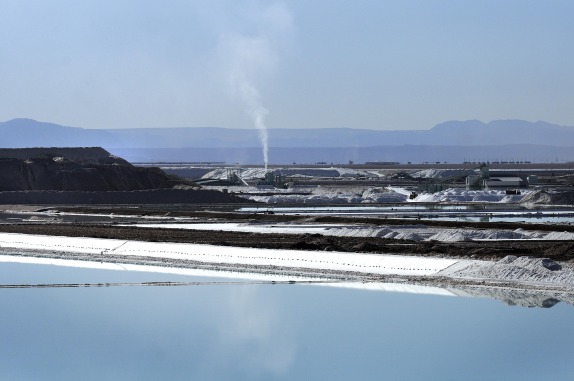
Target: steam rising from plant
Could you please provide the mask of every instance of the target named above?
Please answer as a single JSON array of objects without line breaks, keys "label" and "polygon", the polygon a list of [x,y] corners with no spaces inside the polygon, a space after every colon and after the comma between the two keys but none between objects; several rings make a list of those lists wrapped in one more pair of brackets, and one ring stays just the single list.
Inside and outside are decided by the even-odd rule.
[{"label": "steam rising from plant", "polygon": [[232,94],[241,100],[245,107],[246,112],[252,120],[253,125],[257,128],[263,151],[263,159],[266,171],[269,160],[268,130],[266,120],[270,111],[264,106],[260,90],[261,82],[273,74],[278,60],[278,51],[284,41],[290,33],[292,26],[291,15],[283,5],[273,5],[266,7],[262,10],[251,15],[250,19],[253,23],[255,32],[248,34],[240,34],[236,33],[226,34],[221,37],[220,47],[227,65],[228,82]]}]

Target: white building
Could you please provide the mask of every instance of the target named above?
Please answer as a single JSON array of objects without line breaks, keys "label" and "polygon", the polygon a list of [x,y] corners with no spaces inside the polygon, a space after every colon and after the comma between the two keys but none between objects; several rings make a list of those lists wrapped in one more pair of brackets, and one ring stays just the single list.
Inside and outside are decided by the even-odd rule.
[{"label": "white building", "polygon": [[488,179],[483,179],[483,189],[497,188],[506,187],[511,188],[515,188],[523,186],[523,180],[519,177],[491,177]]}]

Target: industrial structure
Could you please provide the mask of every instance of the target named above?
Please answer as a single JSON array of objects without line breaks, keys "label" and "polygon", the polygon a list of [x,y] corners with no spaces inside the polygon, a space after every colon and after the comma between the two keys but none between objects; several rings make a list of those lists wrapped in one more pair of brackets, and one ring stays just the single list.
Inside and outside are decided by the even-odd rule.
[{"label": "industrial structure", "polygon": [[258,183],[258,186],[270,186],[274,188],[282,189],[286,189],[289,185],[287,180],[280,171],[267,171],[265,175],[264,179]]},{"label": "industrial structure", "polygon": [[518,176],[491,176],[490,173],[488,164],[484,163],[480,165],[478,174],[466,176],[466,189],[471,190],[499,188],[516,188],[527,187],[531,182],[536,184],[537,176],[528,176],[527,180],[524,179]]}]

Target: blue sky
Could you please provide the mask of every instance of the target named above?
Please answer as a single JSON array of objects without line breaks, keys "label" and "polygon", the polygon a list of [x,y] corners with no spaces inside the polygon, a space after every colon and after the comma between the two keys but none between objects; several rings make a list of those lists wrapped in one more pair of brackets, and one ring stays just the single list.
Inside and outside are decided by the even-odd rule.
[{"label": "blue sky", "polygon": [[208,1],[82,0],[0,0],[0,120],[22,117],[87,128],[109,128],[203,126],[252,128],[258,115],[269,128],[309,128],[346,127],[376,129],[426,129],[446,120],[527,119],[574,126],[574,44],[573,2],[514,0],[456,1],[452,0],[386,1],[295,0],[287,2],[214,0]]}]

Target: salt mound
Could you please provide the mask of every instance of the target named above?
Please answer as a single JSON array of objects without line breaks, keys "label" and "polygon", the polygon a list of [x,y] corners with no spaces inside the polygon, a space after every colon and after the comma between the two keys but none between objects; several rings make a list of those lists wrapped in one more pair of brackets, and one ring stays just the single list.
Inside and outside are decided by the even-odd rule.
[{"label": "salt mound", "polygon": [[459,169],[425,169],[411,173],[411,176],[415,178],[443,178],[462,177],[470,175],[475,174],[475,170]]},{"label": "salt mound", "polygon": [[457,277],[468,278],[526,281],[540,283],[554,283],[561,284],[574,282],[574,270],[571,268],[564,268],[558,263],[548,258],[522,257],[508,256],[497,262],[485,262],[481,264],[475,263],[471,266],[454,271],[452,275]]},{"label": "salt mound", "polygon": [[324,235],[336,236],[353,237],[375,237],[379,236],[381,229],[374,227],[363,227],[358,226],[354,227],[346,228],[348,227],[336,228],[328,228]]},{"label": "salt mound", "polygon": [[503,264],[509,264],[515,261],[518,257],[513,255],[509,255],[505,257],[498,261],[498,263]]},{"label": "salt mound", "polygon": [[428,240],[433,240],[443,242],[453,242],[466,241],[470,241],[471,239],[468,234],[469,233],[462,230],[447,230],[445,229],[431,236]]},{"label": "salt mound", "polygon": [[397,203],[406,202],[407,196],[403,194],[391,190],[376,188],[368,189],[363,192],[362,197],[363,198],[362,203]]},{"label": "salt mound", "polygon": [[539,238],[545,235],[537,232],[529,232],[522,229],[517,229],[513,231],[505,230],[495,230],[491,229],[485,230],[455,229],[444,229],[429,237],[429,240],[434,240],[444,242],[452,242],[478,240],[506,240]]},{"label": "salt mound", "polygon": [[416,241],[421,241],[424,239],[420,235],[414,232],[401,232],[396,235],[392,238],[399,239]]},{"label": "salt mound", "polygon": [[246,195],[245,197],[254,201],[270,204],[348,204],[373,203],[401,203],[407,201],[407,196],[392,190],[378,188],[372,190],[360,188],[361,189],[346,189],[344,193],[343,190],[335,188],[317,187],[312,190],[312,195],[302,195],[285,193],[281,193],[268,196],[252,195]]},{"label": "salt mound", "polygon": [[482,239],[497,240],[520,239],[529,239],[531,235],[527,233],[518,229],[514,231],[498,230],[494,230],[486,231]]},{"label": "salt mound", "polygon": [[393,239],[397,237],[399,233],[395,231],[389,231],[388,233],[382,236],[382,238],[391,239]]},{"label": "salt mound", "polygon": [[549,232],[544,238],[544,239],[549,240],[574,240],[574,233],[570,232]]},{"label": "salt mound", "polygon": [[557,271],[562,269],[562,266],[556,262],[548,258],[538,258],[523,256],[525,257],[520,257],[511,262],[513,266],[517,266],[534,271],[538,271],[542,268],[545,268],[551,271]]},{"label": "salt mound", "polygon": [[376,235],[376,237],[385,237],[389,234],[394,232],[394,231],[388,228],[382,228],[381,230],[380,228]]},{"label": "salt mound", "polygon": [[530,194],[530,191],[524,190],[522,195],[518,195],[513,197],[509,197],[506,195],[506,191],[500,190],[467,190],[459,188],[448,188],[450,189],[435,193],[429,193],[421,194],[412,201],[417,202],[496,202],[519,202],[525,195]]}]

